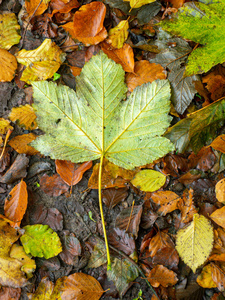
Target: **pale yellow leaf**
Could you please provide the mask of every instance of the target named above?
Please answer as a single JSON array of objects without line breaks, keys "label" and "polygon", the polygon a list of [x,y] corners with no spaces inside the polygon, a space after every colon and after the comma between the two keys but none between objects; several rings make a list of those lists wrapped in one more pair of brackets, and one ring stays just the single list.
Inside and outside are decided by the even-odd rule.
[{"label": "pale yellow leaf", "polygon": [[12,80],[14,78],[15,72],[17,68],[17,62],[15,56],[10,53],[6,50],[2,49],[0,49],[0,82],[8,82]]},{"label": "pale yellow leaf", "polygon": [[18,52],[16,57],[18,62],[26,66],[27,67],[23,72],[21,79],[22,81],[31,82],[29,81],[45,80],[52,77],[58,69],[65,59],[65,53],[53,42],[49,39],[45,39],[43,43],[36,49],[28,51],[24,49]]},{"label": "pale yellow leaf", "polygon": [[143,191],[148,192],[153,192],[157,190],[162,187],[165,183],[166,179],[166,176],[159,172],[152,170],[143,170],[139,172],[135,175],[135,176],[131,181],[132,184],[136,187]]},{"label": "pale yellow leaf", "polygon": [[192,270],[195,274],[196,269],[204,263],[210,254],[213,246],[213,229],[208,219],[203,216],[204,215],[194,214],[192,222],[188,226],[184,228],[179,230],[177,234],[176,248],[179,254],[182,259]]},{"label": "pale yellow leaf", "polygon": [[24,127],[27,130],[33,130],[37,128],[36,117],[35,113],[33,109],[30,105],[26,104],[25,106],[21,106],[12,108],[11,112],[9,116],[10,120],[13,122],[18,121],[20,126]]},{"label": "pale yellow leaf", "polygon": [[130,5],[132,9],[141,7],[141,6],[157,1],[155,0],[124,0],[124,1],[130,2]]},{"label": "pale yellow leaf", "polygon": [[21,37],[18,33],[18,32],[20,29],[20,27],[17,21],[16,15],[13,13],[6,14],[8,13],[4,14],[0,14],[0,48],[8,50],[14,45],[19,43]]},{"label": "pale yellow leaf", "polygon": [[115,27],[109,30],[109,40],[108,40],[112,45],[114,47],[118,49],[122,48],[124,43],[126,40],[128,36],[128,34],[129,24],[127,20],[123,20]]}]

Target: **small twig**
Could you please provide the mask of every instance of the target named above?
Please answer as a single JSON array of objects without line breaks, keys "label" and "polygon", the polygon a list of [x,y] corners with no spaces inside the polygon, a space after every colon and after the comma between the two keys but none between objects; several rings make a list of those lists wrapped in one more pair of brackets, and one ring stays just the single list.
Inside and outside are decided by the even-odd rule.
[{"label": "small twig", "polygon": [[133,200],[131,211],[129,219],[125,232],[127,232],[129,228],[132,216],[134,206],[135,200]]},{"label": "small twig", "polygon": [[[113,246],[109,244],[109,248],[110,248],[126,259],[137,268],[139,272],[142,277],[146,282],[152,292],[157,298],[159,300],[160,300],[157,294],[150,283],[145,276],[144,272],[143,271],[139,265],[133,260],[131,258],[121,251],[117,249]],[[103,242],[105,241],[99,236],[95,234],[94,235],[95,237],[99,239]]]},{"label": "small twig", "polygon": [[13,130],[9,129],[6,135],[3,148],[2,152],[0,156],[0,160],[1,160],[4,154],[6,146],[8,140],[10,135],[11,135],[12,131]]},{"label": "small twig", "polygon": [[44,0],[40,0],[39,4],[38,4],[33,13],[29,19],[25,28],[22,36],[21,43],[19,50],[23,47],[24,39],[29,25],[31,20],[34,16],[36,12],[42,3],[43,1]]}]

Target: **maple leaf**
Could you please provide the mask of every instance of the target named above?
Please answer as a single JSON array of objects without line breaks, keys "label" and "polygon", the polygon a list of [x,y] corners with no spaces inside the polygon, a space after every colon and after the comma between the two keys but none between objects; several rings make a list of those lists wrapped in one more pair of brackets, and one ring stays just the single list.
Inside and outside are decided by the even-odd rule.
[{"label": "maple leaf", "polygon": [[198,48],[191,53],[188,59],[188,63],[186,67],[185,76],[189,76],[195,74],[200,74],[209,71],[214,65],[225,62],[225,53],[224,44],[225,32],[223,26],[225,19],[225,0],[222,0],[208,4],[197,2],[193,2],[187,3],[179,9],[173,20],[161,22],[163,29],[167,30],[186,39],[191,40],[204,46]]},{"label": "maple leaf", "polygon": [[170,89],[168,80],[154,81],[152,84],[148,83],[136,88],[131,95],[128,101],[121,101],[125,96],[127,89],[124,82],[124,70],[102,52],[95,56],[83,67],[81,74],[77,78],[76,93],[71,89],[65,86],[58,86],[51,82],[33,82],[34,102],[40,128],[47,133],[36,139],[31,145],[45,155],[50,155],[53,159],[69,160],[73,162],[82,162],[101,158],[99,173],[99,186],[101,190],[101,178],[103,158],[107,158],[110,162],[127,169],[131,169],[137,166],[144,165],[173,150],[173,144],[167,139],[160,136],[168,126],[170,121],[168,114],[170,107]]}]

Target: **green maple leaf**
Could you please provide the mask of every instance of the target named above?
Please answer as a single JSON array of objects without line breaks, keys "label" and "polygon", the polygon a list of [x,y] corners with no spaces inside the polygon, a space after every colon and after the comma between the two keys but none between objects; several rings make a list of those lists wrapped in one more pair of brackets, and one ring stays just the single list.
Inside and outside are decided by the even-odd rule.
[{"label": "green maple leaf", "polygon": [[[209,4],[197,2],[189,2],[179,9],[174,19],[161,22],[162,28],[186,39],[188,39],[200,44],[200,46],[189,55],[186,69],[185,76],[190,76],[194,74],[199,74],[209,71],[214,65],[225,62],[225,49],[224,44],[225,32],[224,28],[225,20],[225,0],[221,0],[217,1],[213,1]],[[210,2],[205,0],[203,2]]]},{"label": "green maple leaf", "polygon": [[[66,86],[58,86],[54,83],[45,81],[32,83],[34,94],[34,105],[39,126],[46,134],[37,138],[32,145],[42,153],[56,159],[69,160],[73,162],[82,162],[101,158],[99,172],[99,195],[101,195],[101,177],[103,157],[123,168],[131,169],[137,166],[144,165],[166,154],[174,149],[173,144],[166,138],[161,136],[169,125],[171,119],[168,115],[170,108],[170,88],[168,80],[160,80],[137,87],[130,96],[128,101],[124,101],[127,90],[124,80],[125,73],[122,67],[107,57],[104,53],[100,52],[85,65],[76,83],[76,92]],[[101,196],[99,196],[101,215],[103,220]],[[106,240],[106,235],[103,221],[103,228]],[[107,250],[109,266],[109,252]]]}]

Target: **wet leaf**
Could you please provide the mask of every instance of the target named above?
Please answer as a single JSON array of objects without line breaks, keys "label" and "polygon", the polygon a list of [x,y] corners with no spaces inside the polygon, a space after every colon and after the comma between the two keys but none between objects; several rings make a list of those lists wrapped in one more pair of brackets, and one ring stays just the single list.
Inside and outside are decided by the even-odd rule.
[{"label": "wet leaf", "polygon": [[27,105],[17,107],[13,107],[10,113],[9,117],[12,122],[18,121],[19,125],[27,130],[33,130],[37,128],[36,117],[35,113],[33,109],[30,105],[26,104]]},{"label": "wet leaf", "polygon": [[39,224],[35,225],[28,225],[22,228],[26,231],[25,232],[20,238],[21,241],[25,251],[28,255],[30,253],[32,256],[37,257],[44,257],[47,259],[55,256],[59,254],[62,250],[61,243],[59,238],[57,234],[47,225],[44,225]]},{"label": "wet leaf", "polygon": [[211,219],[217,224],[223,228],[225,228],[225,206],[223,206],[223,207],[214,211],[210,216]]},{"label": "wet leaf", "polygon": [[[164,130],[168,126],[170,119],[167,114],[169,109],[169,85],[166,80],[156,81],[151,84],[144,85],[135,89],[128,101],[121,102],[127,89],[124,84],[124,72],[121,67],[101,52],[89,61],[83,68],[81,75],[77,78],[76,93],[71,89],[65,86],[57,86],[51,82],[37,82],[33,83],[35,107],[40,123],[40,128],[48,133],[37,138],[32,144],[40,152],[55,159],[68,159],[74,162],[82,162],[99,158],[103,156],[115,164],[126,169],[131,169],[137,166],[146,164],[173,149],[173,145],[166,139],[160,137]],[[68,95],[62,104],[60,99],[64,94]],[[103,94],[104,105],[100,100]],[[82,101],[76,101],[78,95]],[[101,118],[104,110],[104,119]],[[145,123],[148,116],[147,127]],[[110,81],[112,75],[114,80]],[[92,73],[94,68],[96,73]],[[119,121],[115,123],[117,117]]]},{"label": "wet leaf", "polygon": [[197,278],[197,282],[201,287],[206,288],[213,288],[217,287],[217,286],[213,280],[212,277],[212,266],[213,265],[209,264],[204,267],[203,268],[201,273]]},{"label": "wet leaf", "polygon": [[11,139],[9,143],[8,143],[13,149],[19,153],[23,153],[29,155],[34,155],[38,153],[38,151],[28,144],[34,140],[35,140],[37,136],[35,134],[31,133],[28,134],[18,135]]},{"label": "wet leaf", "polygon": [[1,14],[0,17],[0,48],[8,50],[14,45],[19,43],[21,37],[20,36],[18,33],[19,29],[20,31],[20,27],[18,24],[17,18],[15,14],[13,13],[7,13],[5,14]]},{"label": "wet leaf", "polygon": [[126,230],[126,232],[133,234],[136,239],[138,236],[139,227],[142,213],[143,210],[142,205],[138,205],[140,206],[134,206],[132,211],[132,207],[129,207],[122,210],[120,214],[116,217],[115,226],[122,230],[122,229]]},{"label": "wet leaf", "polygon": [[112,59],[117,63],[121,64],[125,72],[133,72],[134,70],[134,55],[133,50],[131,46],[125,43],[124,43],[122,48],[118,49],[109,44],[105,41],[101,43],[101,48],[108,57]]},{"label": "wet leaf", "polygon": [[106,8],[104,4],[100,2],[96,1],[85,5],[82,5],[78,11],[74,14],[73,22],[67,23],[62,27],[69,32],[72,38],[78,40],[84,44],[88,46],[89,45],[95,45],[99,43],[104,40],[107,36],[107,32],[103,24],[106,12]]},{"label": "wet leaf", "polygon": [[213,148],[218,151],[221,151],[219,152],[225,153],[225,134],[221,135],[220,135],[214,139],[212,143],[209,145]]},{"label": "wet leaf", "polygon": [[55,208],[47,208],[41,205],[39,205],[32,210],[32,214],[30,218],[31,220],[31,224],[38,224],[47,225],[56,231],[61,231],[63,228],[63,217],[61,213]]},{"label": "wet leaf", "polygon": [[40,0],[35,0],[29,1],[31,0],[25,0],[25,6],[26,10],[30,17],[31,16],[32,16],[35,11],[35,16],[41,15],[48,7],[48,3],[52,0],[43,0],[39,6]]},{"label": "wet leaf", "polygon": [[10,53],[6,50],[0,48],[0,82],[6,82],[10,81],[14,78],[16,69],[17,69],[17,62],[15,56]]},{"label": "wet leaf", "polygon": [[220,264],[210,263],[212,268],[212,279],[215,283],[219,291],[223,292],[225,289],[225,266],[224,264]]},{"label": "wet leaf", "polygon": [[148,192],[153,192],[157,190],[163,186],[165,184],[166,180],[166,176],[161,173],[157,171],[151,170],[143,170],[139,172],[135,175],[135,176],[131,181],[132,184],[136,187],[143,191]]},{"label": "wet leaf", "polygon": [[113,281],[119,293],[120,297],[124,294],[128,287],[130,283],[134,281],[139,275],[139,272],[136,267],[127,260],[126,260],[115,258],[113,261],[112,266],[112,270],[108,270],[107,273],[108,278]]},{"label": "wet leaf", "polygon": [[18,62],[26,66],[26,69],[24,70],[20,80],[28,82],[39,80],[45,80],[52,77],[59,68],[62,63],[63,63],[65,59],[65,55],[61,49],[53,42],[49,39],[45,39],[43,43],[36,49],[27,51],[24,49],[18,52],[16,57]]},{"label": "wet leaf", "polygon": [[85,172],[92,167],[92,161],[82,163],[81,165],[76,164],[69,161],[57,160],[55,160],[56,168],[57,173],[58,173],[65,183],[66,183],[70,186],[72,186],[76,184],[82,179],[84,172]]},{"label": "wet leaf", "polygon": [[108,42],[115,48],[119,49],[123,47],[124,42],[127,40],[128,36],[128,34],[129,24],[127,20],[122,20],[124,21],[120,21],[119,24],[115,27],[109,30],[108,38]]},{"label": "wet leaf", "polygon": [[45,175],[42,176],[40,180],[40,184],[41,188],[47,195],[56,197],[68,191],[69,190],[69,186],[64,182],[58,174],[54,174],[53,176],[49,176],[45,174]]},{"label": "wet leaf", "polygon": [[176,273],[168,269],[162,265],[157,265],[149,273],[147,278],[153,287],[157,287],[161,284],[164,287],[172,286],[176,284],[178,280]]},{"label": "wet leaf", "polygon": [[194,214],[192,222],[185,228],[179,230],[177,234],[176,247],[179,254],[182,259],[192,270],[195,273],[198,267],[204,263],[208,257],[212,249],[213,239],[213,229],[211,225],[207,219],[203,215]]},{"label": "wet leaf", "polygon": [[161,206],[159,208],[157,211],[159,215],[165,216],[166,214],[171,212],[179,208],[179,203],[182,201],[180,197],[175,193],[171,191],[156,191],[158,192],[154,192],[151,196],[152,201],[157,204]]},{"label": "wet leaf", "polygon": [[81,245],[79,241],[75,236],[73,233],[71,233],[64,231],[63,234],[63,250],[59,255],[60,257],[66,264],[73,265],[74,261],[74,258],[79,255],[81,255],[81,251],[82,251]]},{"label": "wet leaf", "polygon": [[51,296],[53,292],[54,287],[54,283],[51,281],[50,281],[48,277],[43,277],[36,290],[34,294],[32,294],[32,300],[53,300]]},{"label": "wet leaf", "polygon": [[9,129],[12,130],[13,130],[13,128],[10,124],[10,121],[7,120],[3,118],[0,118],[0,134],[6,134]]},{"label": "wet leaf", "polygon": [[93,252],[92,250],[91,256],[89,260],[87,268],[96,268],[106,263],[107,261],[106,250],[104,242],[100,240],[98,240],[98,241],[94,247]]},{"label": "wet leaf", "polygon": [[224,114],[225,100],[220,100],[198,111],[191,114],[187,117],[178,122],[173,126],[166,131],[165,137],[171,140],[175,146],[177,150],[181,153],[191,148],[195,153],[199,151],[209,140],[215,138],[217,129],[223,126],[225,118]]},{"label": "wet leaf", "polygon": [[211,148],[212,147],[204,147],[196,154],[192,153],[188,158],[190,162],[189,164],[190,168],[196,168],[205,172],[210,170],[214,165],[216,160],[216,157],[214,153]]},{"label": "wet leaf", "polygon": [[145,60],[141,60],[136,62],[135,63],[134,68],[134,72],[130,73],[127,74],[126,78],[126,82],[129,91],[133,91],[136,87],[148,82],[153,82],[154,80],[161,79],[166,79],[166,75],[167,73],[164,69],[160,64],[150,63],[149,61]]},{"label": "wet leaf", "polygon": [[27,186],[26,184],[22,179],[21,182],[16,185],[11,191],[5,201],[4,210],[5,216],[14,222],[19,222],[22,220],[27,208],[27,199],[28,201]]},{"label": "wet leaf", "polygon": [[[178,12],[172,20],[161,22],[163,29],[167,30],[186,39],[191,40],[204,46],[196,48],[188,57],[188,63],[186,67],[185,75],[188,76],[195,74],[201,74],[206,72],[211,69],[214,65],[225,62],[225,54],[223,50],[223,33],[221,33],[221,25],[224,21],[225,11],[225,4],[223,0],[219,1],[219,2],[207,4],[199,2],[187,3],[177,11]],[[211,24],[214,23],[213,34],[211,34]]]},{"label": "wet leaf", "polygon": [[108,236],[109,242],[109,243],[117,249],[124,252],[125,254],[129,256],[135,253],[136,251],[135,241],[133,235],[130,234],[125,231],[118,228],[113,228],[113,230],[111,230]]},{"label": "wet leaf", "polygon": [[113,188],[107,188],[109,189],[102,190],[102,199],[106,206],[110,209],[112,208],[122,201],[123,201],[127,198],[128,194],[127,188],[117,188],[119,189]]}]

